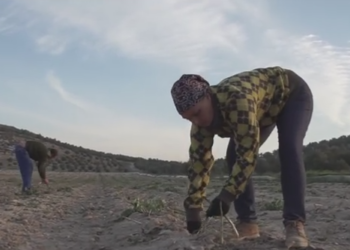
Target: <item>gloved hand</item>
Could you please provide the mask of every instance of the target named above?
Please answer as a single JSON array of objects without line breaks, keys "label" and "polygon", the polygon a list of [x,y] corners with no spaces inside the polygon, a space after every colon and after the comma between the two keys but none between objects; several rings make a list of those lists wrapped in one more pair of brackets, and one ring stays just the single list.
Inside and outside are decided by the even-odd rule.
[{"label": "gloved hand", "polygon": [[200,229],[202,225],[200,214],[201,210],[197,209],[186,209],[186,219],[187,229],[190,234],[196,234]]},{"label": "gloved hand", "polygon": [[[206,217],[222,216],[226,215],[229,211],[230,207],[230,203],[225,202],[221,200],[217,197],[211,202],[211,203],[209,207],[206,212]],[[220,202],[222,205],[221,204],[222,211],[222,215],[221,212],[220,207]]]},{"label": "gloved hand", "polygon": [[198,233],[198,231],[200,230],[201,226],[201,223],[202,225],[201,221],[187,221],[187,229],[190,234],[194,234]]}]

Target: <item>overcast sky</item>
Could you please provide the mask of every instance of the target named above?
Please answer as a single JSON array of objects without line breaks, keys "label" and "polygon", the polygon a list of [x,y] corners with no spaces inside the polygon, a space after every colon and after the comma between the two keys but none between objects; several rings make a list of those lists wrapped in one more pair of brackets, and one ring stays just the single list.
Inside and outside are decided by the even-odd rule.
[{"label": "overcast sky", "polygon": [[[184,73],[199,73],[214,85],[224,78],[239,72],[265,66],[281,66],[292,69],[303,77],[311,86],[315,100],[315,112],[305,143],[337,137],[350,132],[350,32],[348,32],[350,1],[339,1],[332,5],[331,1],[229,0],[211,0],[193,1],[177,0],[147,1],[98,0],[85,1],[81,0],[59,1],[37,0],[0,0],[0,123],[11,125],[74,144],[98,150],[135,156],[177,160],[188,159],[189,130],[190,124],[177,115],[170,96],[171,85]],[[215,158],[223,157],[226,151],[227,140],[216,138],[214,149]],[[270,151],[277,148],[278,143],[275,131],[260,152]]]}]

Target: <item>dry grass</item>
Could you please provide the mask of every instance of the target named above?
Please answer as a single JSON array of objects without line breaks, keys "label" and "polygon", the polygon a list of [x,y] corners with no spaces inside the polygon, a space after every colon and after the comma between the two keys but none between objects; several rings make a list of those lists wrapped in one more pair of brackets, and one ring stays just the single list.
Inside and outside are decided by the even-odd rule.
[{"label": "dry grass", "polygon": [[[127,174],[61,173],[49,172],[51,182],[49,187],[36,184],[34,192],[30,195],[15,194],[20,190],[19,172],[15,171],[2,171],[0,177],[0,201],[2,205],[0,209],[0,249],[32,250],[78,250],[149,250],[162,249],[175,250],[198,249],[224,250],[255,249],[283,249],[283,235],[281,215],[282,199],[278,182],[260,181],[256,182],[257,203],[262,233],[262,237],[258,240],[238,242],[234,240],[234,232],[229,222],[223,219],[223,232],[221,232],[221,222],[220,218],[210,220],[202,233],[192,236],[185,231],[184,214],[182,203],[186,190],[186,179],[178,178],[151,177]],[[307,208],[308,212],[308,232],[315,245],[321,245],[326,249],[346,250],[350,238],[348,232],[350,221],[348,210],[350,206],[350,195],[346,192],[347,184],[321,184],[313,183],[308,186]],[[222,182],[214,179],[208,189],[208,198],[211,199],[219,192]],[[229,216],[233,221],[235,215],[231,211]],[[38,183],[37,174],[35,173],[34,183]],[[220,242],[223,235],[224,243]]]}]

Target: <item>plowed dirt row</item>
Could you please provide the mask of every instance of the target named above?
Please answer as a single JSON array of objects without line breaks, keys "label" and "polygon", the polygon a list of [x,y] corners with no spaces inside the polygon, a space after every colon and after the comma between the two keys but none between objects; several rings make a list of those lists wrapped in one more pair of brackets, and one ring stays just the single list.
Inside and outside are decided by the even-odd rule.
[{"label": "plowed dirt row", "polygon": [[[256,191],[262,235],[258,240],[237,242],[232,239],[233,232],[229,224],[225,221],[224,230],[225,244],[220,244],[220,219],[210,220],[204,232],[195,236],[189,235],[185,229],[182,201],[186,191],[186,179],[167,177],[155,178],[146,176],[114,174],[76,173],[49,173],[51,182],[49,187],[36,184],[32,195],[19,195],[20,186],[19,173],[15,171],[1,171],[0,176],[0,213],[0,250],[126,250],[155,250],[160,249],[173,250],[202,249],[214,250],[265,249],[286,249],[283,245],[283,230],[281,216],[281,194],[278,182],[260,181],[256,182]],[[308,185],[307,205],[308,217],[307,231],[314,245],[319,246],[327,250],[348,250],[350,243],[350,195],[347,184],[330,184],[315,183]],[[207,191],[211,199],[219,190],[221,183],[214,179]],[[234,221],[234,212],[230,212],[230,218]],[[33,183],[39,183],[38,178]]]}]

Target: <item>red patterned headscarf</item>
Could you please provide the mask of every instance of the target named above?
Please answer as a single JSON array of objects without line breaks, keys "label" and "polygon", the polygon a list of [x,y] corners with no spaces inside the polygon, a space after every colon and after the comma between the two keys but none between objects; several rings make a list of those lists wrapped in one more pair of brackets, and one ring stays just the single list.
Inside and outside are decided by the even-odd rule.
[{"label": "red patterned headscarf", "polygon": [[173,85],[171,90],[171,94],[176,108],[179,113],[186,111],[194,106],[209,92],[210,86],[206,80],[200,76],[195,74],[183,74]]}]

